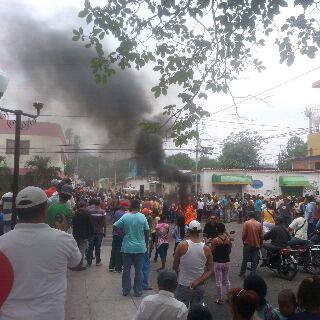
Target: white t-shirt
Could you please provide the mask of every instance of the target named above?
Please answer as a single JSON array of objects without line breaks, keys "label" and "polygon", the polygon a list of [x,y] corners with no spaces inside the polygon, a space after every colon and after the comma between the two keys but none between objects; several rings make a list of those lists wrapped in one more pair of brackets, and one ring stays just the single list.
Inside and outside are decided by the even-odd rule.
[{"label": "white t-shirt", "polygon": [[[295,219],[294,219],[290,225],[289,224],[289,228],[293,230],[296,238],[303,240],[307,240],[308,239],[307,232],[308,228],[308,224],[305,219],[304,217],[299,217]],[[295,230],[300,229],[297,231]]]},{"label": "white t-shirt", "polygon": [[204,208],[204,202],[202,201],[198,201],[197,206],[197,207],[199,210],[203,210]]},{"label": "white t-shirt", "polygon": [[81,255],[73,236],[62,231],[53,229],[44,223],[32,224],[34,223],[21,223],[16,225],[15,229],[0,237],[0,251],[9,261],[13,270],[13,285],[8,296],[0,310],[0,320],[24,320],[28,319],[37,320],[65,320],[65,306],[67,283],[67,267],[75,267],[81,262]]}]

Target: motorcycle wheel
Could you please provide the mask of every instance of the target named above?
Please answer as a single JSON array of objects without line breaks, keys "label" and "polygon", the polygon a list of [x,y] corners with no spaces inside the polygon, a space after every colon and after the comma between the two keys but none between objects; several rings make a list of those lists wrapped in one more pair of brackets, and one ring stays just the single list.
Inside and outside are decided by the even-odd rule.
[{"label": "motorcycle wheel", "polygon": [[289,258],[285,258],[284,261],[283,265],[278,269],[278,273],[280,277],[286,280],[290,281],[294,279],[298,271],[298,264],[291,258],[293,257],[287,257]]},{"label": "motorcycle wheel", "polygon": [[315,254],[314,256],[313,254],[312,261],[312,265],[311,270],[312,268],[312,274],[317,275],[319,275],[320,273],[320,254]]}]

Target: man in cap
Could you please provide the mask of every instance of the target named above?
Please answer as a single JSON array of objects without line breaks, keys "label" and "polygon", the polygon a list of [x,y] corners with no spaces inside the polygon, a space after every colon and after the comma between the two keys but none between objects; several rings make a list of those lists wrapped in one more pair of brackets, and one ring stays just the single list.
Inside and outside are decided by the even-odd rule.
[{"label": "man in cap", "polygon": [[81,255],[75,240],[70,234],[51,228],[45,223],[47,212],[47,196],[42,189],[35,187],[27,187],[19,192],[16,198],[16,205],[19,222],[13,230],[0,237],[0,275],[1,282],[0,287],[1,298],[0,303],[0,320],[23,320],[27,319],[40,320],[65,320],[65,306],[67,282],[67,268],[73,268],[79,266]]},{"label": "man in cap", "polygon": [[[124,234],[123,230],[113,227],[113,234],[112,247],[109,265],[109,271],[112,272],[114,271],[120,273],[122,272],[122,259],[121,248]],[[128,213],[129,201],[127,200],[123,200],[121,201],[120,202],[120,209],[116,211],[113,217],[113,224],[121,218],[124,214]]]},{"label": "man in cap", "polygon": [[[67,178],[66,178],[62,180],[56,185],[56,192],[55,192],[49,197],[48,198],[48,202],[49,206],[53,204],[55,204],[59,202],[59,195],[63,186],[63,185],[68,184],[66,185],[71,185],[71,179]],[[72,209],[74,201],[73,197],[71,197],[70,200],[67,201],[66,204],[70,209]]]},{"label": "man in cap", "polygon": [[46,223],[50,226],[61,230],[66,231],[70,228],[72,221],[72,210],[68,207],[67,203],[72,197],[73,190],[72,185],[64,184],[59,192],[59,202],[51,205],[48,210],[48,214],[46,219]]},{"label": "man in cap", "polygon": [[151,319],[156,320],[160,320],[164,319],[169,320],[187,320],[188,310],[184,303],[181,302],[174,298],[174,293],[177,287],[177,274],[171,270],[165,269],[161,271],[160,270],[157,280],[159,291],[159,293],[154,295],[150,295],[144,298],[141,303],[133,320],[146,320]]},{"label": "man in cap", "polygon": [[211,277],[213,268],[213,261],[211,249],[202,242],[199,236],[201,232],[201,225],[196,219],[190,222],[188,229],[189,239],[185,241],[180,242],[176,249],[174,257],[173,268],[178,274],[179,271],[178,280],[178,285],[175,296],[178,300],[184,303],[187,307],[204,302],[203,301],[204,293],[205,289],[204,282]]}]

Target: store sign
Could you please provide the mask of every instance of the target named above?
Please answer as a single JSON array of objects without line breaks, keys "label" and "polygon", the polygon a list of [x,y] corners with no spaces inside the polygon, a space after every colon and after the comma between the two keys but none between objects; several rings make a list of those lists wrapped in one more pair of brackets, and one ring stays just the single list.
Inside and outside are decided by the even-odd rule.
[{"label": "store sign", "polygon": [[260,180],[253,180],[253,182],[251,186],[255,189],[259,189],[263,187],[263,182]]}]

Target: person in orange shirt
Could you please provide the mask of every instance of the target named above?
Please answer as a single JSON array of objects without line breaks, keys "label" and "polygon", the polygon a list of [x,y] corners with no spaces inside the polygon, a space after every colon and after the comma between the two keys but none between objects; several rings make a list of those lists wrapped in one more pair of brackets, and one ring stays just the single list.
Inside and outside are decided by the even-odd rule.
[{"label": "person in orange shirt", "polygon": [[244,223],[243,227],[242,238],[244,247],[243,248],[243,258],[240,272],[240,276],[244,276],[246,272],[247,267],[247,263],[251,260],[251,274],[255,274],[258,263],[259,251],[263,243],[263,235],[262,226],[255,218],[255,212],[249,212],[248,216],[249,220]]}]

